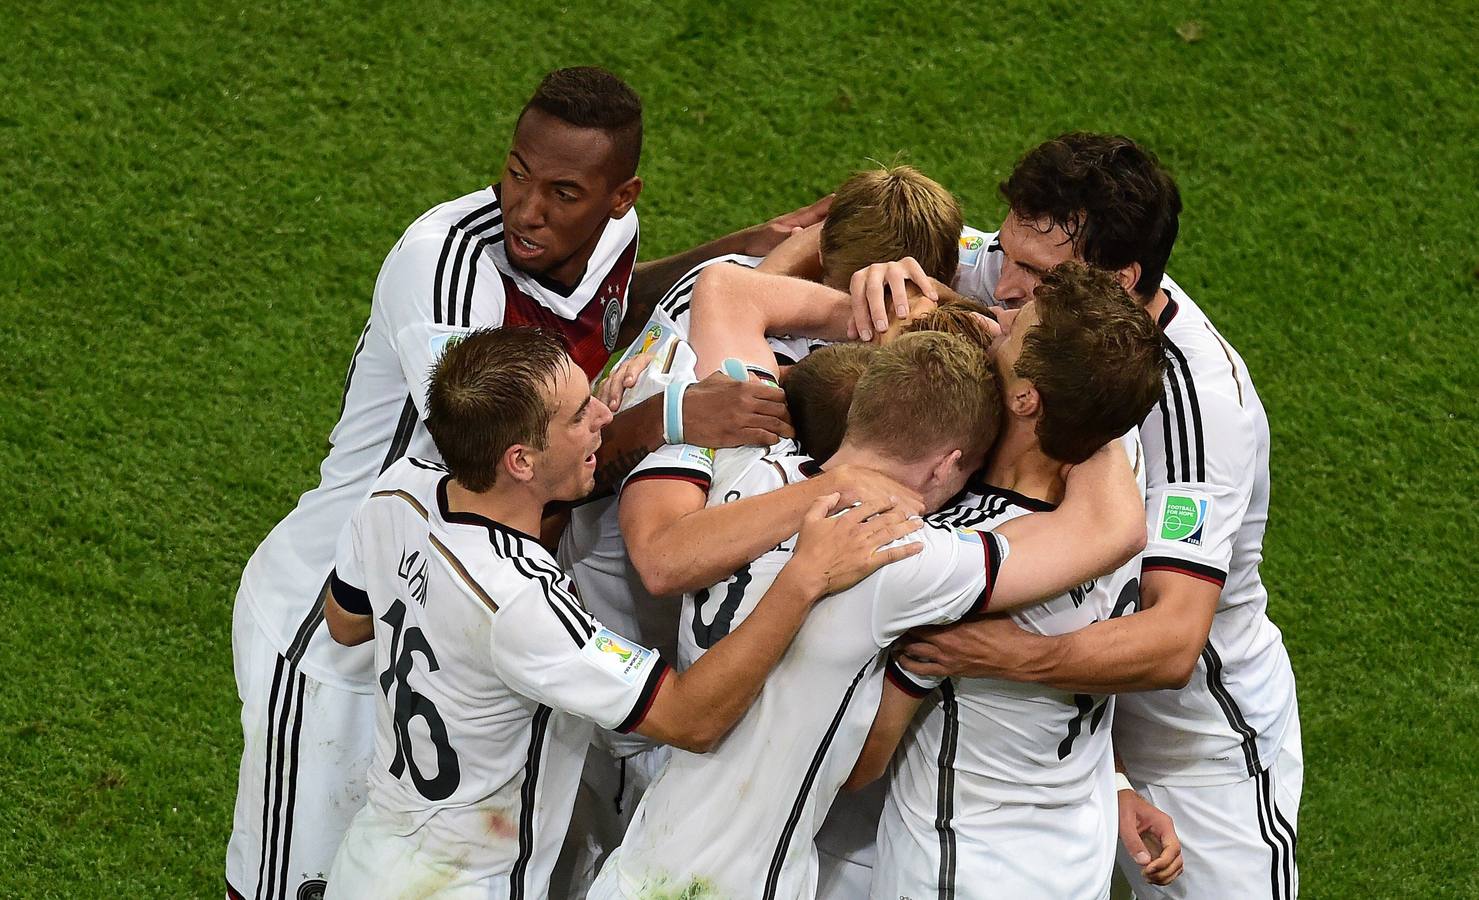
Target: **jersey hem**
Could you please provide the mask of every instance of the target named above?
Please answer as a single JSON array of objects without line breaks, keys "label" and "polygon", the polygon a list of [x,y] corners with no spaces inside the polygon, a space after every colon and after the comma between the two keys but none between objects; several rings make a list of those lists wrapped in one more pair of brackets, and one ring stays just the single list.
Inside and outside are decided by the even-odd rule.
[{"label": "jersey hem", "polygon": [[660,657],[649,674],[645,684],[628,716],[612,730],[622,734],[629,733],[643,722],[648,714],[660,688],[670,669],[668,663]]}]

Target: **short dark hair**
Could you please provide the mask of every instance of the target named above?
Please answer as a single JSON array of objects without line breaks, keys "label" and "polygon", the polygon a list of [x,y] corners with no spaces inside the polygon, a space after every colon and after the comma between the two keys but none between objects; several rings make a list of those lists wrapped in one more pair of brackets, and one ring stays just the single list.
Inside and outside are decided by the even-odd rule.
[{"label": "short dark hair", "polygon": [[560,339],[555,333],[534,327],[483,328],[448,346],[432,369],[427,403],[427,428],[446,466],[461,485],[474,492],[484,492],[495,484],[501,458],[508,448],[518,443],[544,450],[549,423],[556,407],[552,387],[562,366],[572,365]]},{"label": "short dark hair", "polygon": [[866,343],[841,343],[818,348],[788,370],[784,387],[788,412],[801,450],[820,464],[836,453],[845,432],[849,410],[856,385],[878,345]]},{"label": "short dark hair", "polygon": [[1146,301],[1155,296],[1178,233],[1182,203],[1176,183],[1154,154],[1124,136],[1073,131],[1042,143],[1023,156],[999,190],[1014,214],[1023,221],[1045,220],[1065,230],[1078,256],[1088,263],[1113,271],[1137,262],[1142,270],[1133,292]]},{"label": "short dark hair", "polygon": [[1085,461],[1099,448],[1138,425],[1162,397],[1167,360],[1161,330],[1109,272],[1069,260],[1050,269],[1033,295],[1039,321],[1023,338],[1021,353],[1015,363],[1015,374],[1033,383],[1042,403],[1036,433],[1041,451],[1054,460],[1075,464]]},{"label": "short dark hair", "polygon": [[643,136],[642,107],[640,99],[631,87],[614,74],[600,67],[580,66],[554,70],[547,74],[520,113],[520,121],[531,108],[538,110],[577,127],[598,129],[609,133],[616,149],[616,158],[621,174],[614,181],[623,181],[635,175],[640,157]]}]

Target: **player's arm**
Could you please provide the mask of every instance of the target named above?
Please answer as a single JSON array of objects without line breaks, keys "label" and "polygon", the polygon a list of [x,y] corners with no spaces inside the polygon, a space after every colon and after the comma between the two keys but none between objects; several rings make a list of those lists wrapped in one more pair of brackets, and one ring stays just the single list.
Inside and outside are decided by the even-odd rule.
[{"label": "player's arm", "polygon": [[988,611],[1002,612],[1057,596],[1080,584],[1114,571],[1138,554],[1146,544],[1144,504],[1133,470],[1119,440],[1107,444],[1086,462],[1072,467],[1067,476],[1064,500],[1055,510],[1016,518],[993,530],[1007,540],[1011,550],[998,573]]},{"label": "player's arm", "polygon": [[622,490],[619,518],[629,557],[648,591],[661,598],[714,585],[799,531],[808,508],[820,497],[837,492],[845,504],[860,503],[866,513],[892,507],[907,515],[919,514],[923,505],[918,495],[886,476],[848,465],[765,494],[707,507],[707,486],[703,478],[678,472],[666,476],[659,467],[651,478],[638,471]]},{"label": "player's arm", "polygon": [[820,222],[830,208],[832,197],[829,195],[805,207],[666,258],[640,263],[636,266],[628,293],[627,310],[619,333],[617,346],[624,346],[635,340],[662,296],[687,272],[704,260],[728,254],[766,256],[798,228],[804,228]]},{"label": "player's arm", "polygon": [[359,586],[367,584],[361,555],[360,524],[364,508],[363,503],[341,530],[336,542],[334,565],[324,589],[324,611],[326,623],[332,638],[342,645],[353,646],[368,642],[373,636],[373,611],[367,591]]},{"label": "player's arm", "polygon": [[[721,448],[744,446],[768,446],[783,438],[794,437],[781,388],[758,381],[737,381],[719,372],[689,386],[682,396],[681,415],[685,442],[699,446]],[[602,443],[597,452],[596,488],[587,500],[610,494],[643,458],[666,442],[663,435],[664,396],[659,394],[616,414],[602,431]]]},{"label": "player's arm", "polygon": [[929,689],[917,684],[905,674],[901,677],[891,660],[877,714],[858,759],[843,786],[843,790],[854,791],[861,789],[883,775],[904,734],[912,722]]},{"label": "player's arm", "polygon": [[852,311],[848,295],[817,283],[768,273],[732,264],[715,264],[703,270],[697,281],[692,300],[689,342],[697,356],[696,371],[711,372],[730,356],[775,372],[777,368],[775,357],[766,340],[767,335],[786,334],[834,340],[845,340]]},{"label": "player's arm", "polygon": [[[1208,442],[1207,481],[1161,485],[1152,491],[1144,513],[1151,533],[1142,564],[1140,612],[1095,623],[1069,634],[1050,637],[1027,633],[1006,619],[964,623],[952,629],[922,631],[905,645],[903,665],[911,672],[930,675],[957,674],[1046,684],[1063,690],[1102,693],[1183,688],[1188,682],[1206,643],[1231,558],[1233,540],[1249,503],[1249,481],[1256,454],[1252,427],[1235,400],[1205,391],[1201,398],[1204,423],[1226,423],[1216,443]],[[1168,501],[1177,497],[1209,504],[1199,535],[1182,535],[1170,526]]]},{"label": "player's arm", "polygon": [[[330,633],[336,642],[346,646],[355,646],[373,639],[373,619],[367,595],[357,589],[349,588],[341,583],[336,594],[335,588],[328,589],[325,601],[325,620]],[[344,594],[345,599],[342,604],[337,597]]]},{"label": "player's arm", "polygon": [[711,750],[755,701],[768,675],[787,650],[811,608],[821,597],[847,588],[884,565],[918,552],[915,544],[880,549],[920,526],[918,522],[894,513],[866,519],[856,509],[829,518],[825,513],[839,498],[834,494],[816,501],[808,512],[794,554],[744,622],[682,673],[670,673],[659,687],[649,709],[634,730],[641,734],[697,753]]}]

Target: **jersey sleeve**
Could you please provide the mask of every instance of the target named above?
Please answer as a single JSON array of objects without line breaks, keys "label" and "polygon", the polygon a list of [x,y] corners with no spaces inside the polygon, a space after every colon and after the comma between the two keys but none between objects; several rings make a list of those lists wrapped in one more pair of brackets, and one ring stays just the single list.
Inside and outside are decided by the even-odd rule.
[{"label": "jersey sleeve", "polygon": [[945,678],[937,676],[925,676],[912,673],[900,666],[895,658],[890,655],[885,665],[885,677],[898,688],[908,695],[917,699],[925,697],[939,685]]},{"label": "jersey sleeve", "polygon": [[650,453],[639,463],[627,477],[622,486],[623,491],[632,484],[640,481],[666,479],[686,482],[697,486],[707,495],[712,485],[714,466],[714,450],[684,444],[680,445],[665,445]]},{"label": "jersey sleeve", "polygon": [[928,523],[925,527],[904,538],[900,542],[918,541],[924,545],[922,551],[906,559],[883,567],[869,580],[874,590],[873,619],[874,637],[880,647],[886,647],[912,627],[946,624],[986,611],[1000,566],[1007,552],[1005,539],[993,533]]},{"label": "jersey sleeve", "polygon": [[[432,367],[448,347],[472,331],[471,327],[452,324],[442,313],[444,306],[442,293],[449,289],[448,262],[444,257],[447,238],[443,235],[412,235],[407,236],[387,259],[376,283],[374,316],[379,318],[397,357],[413,401],[422,419],[426,419],[426,392]],[[484,279],[475,283],[479,292],[493,292],[495,302],[479,301],[481,328],[502,324],[504,308],[501,283],[496,279]]]},{"label": "jersey sleeve", "polygon": [[499,608],[491,641],[494,671],[513,689],[541,703],[586,718],[603,727],[625,733],[637,727],[647,713],[669,668],[656,650],[646,648],[602,626],[575,600],[566,579],[559,580],[529,580],[516,597]]},{"label": "jersey sleeve", "polygon": [[[1222,586],[1226,581],[1234,540],[1250,503],[1258,447],[1253,422],[1235,398],[1208,391],[1199,397],[1199,425],[1203,430],[1200,443],[1190,442],[1203,456],[1172,468],[1181,478],[1147,486],[1147,545],[1143,555],[1142,572],[1171,571]],[[1180,425],[1169,425],[1173,448],[1180,445],[1175,432]]]},{"label": "jersey sleeve", "polygon": [[334,567],[329,578],[329,586],[336,603],[347,612],[357,615],[370,615],[372,610],[368,594],[360,547],[360,522],[365,512],[363,505],[341,529],[336,545]]},{"label": "jersey sleeve", "polygon": [[1000,251],[996,233],[984,232],[966,225],[959,239],[959,259],[955,277],[952,283],[953,289],[964,296],[987,303],[993,303],[996,284],[1000,271]]}]

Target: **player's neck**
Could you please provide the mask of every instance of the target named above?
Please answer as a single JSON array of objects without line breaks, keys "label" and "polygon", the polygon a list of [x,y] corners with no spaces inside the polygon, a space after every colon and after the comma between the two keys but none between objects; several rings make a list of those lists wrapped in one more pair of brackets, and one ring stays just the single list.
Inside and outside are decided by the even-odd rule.
[{"label": "player's neck", "polygon": [[923,471],[914,471],[921,467],[917,464],[911,465],[866,447],[848,443],[844,441],[837,451],[820,467],[824,470],[830,470],[843,465],[851,465],[870,469],[885,474],[907,487],[917,490],[928,480],[928,467]]},{"label": "player's neck", "polygon": [[1047,456],[1041,449],[1035,432],[1036,420],[1009,416],[986,469],[986,479],[991,485],[1013,491],[1022,495],[1056,504],[1063,500],[1064,484],[1061,474],[1062,463]]},{"label": "player's neck", "polygon": [[1169,302],[1169,298],[1165,290],[1158,288],[1157,292],[1150,302],[1145,305],[1145,310],[1154,322],[1159,322],[1162,314]]},{"label": "player's neck", "polygon": [[488,492],[478,493],[471,491],[452,478],[447,484],[447,503],[450,511],[476,514],[528,535],[539,536],[544,504],[522,485],[514,484],[503,485],[495,484]]}]

